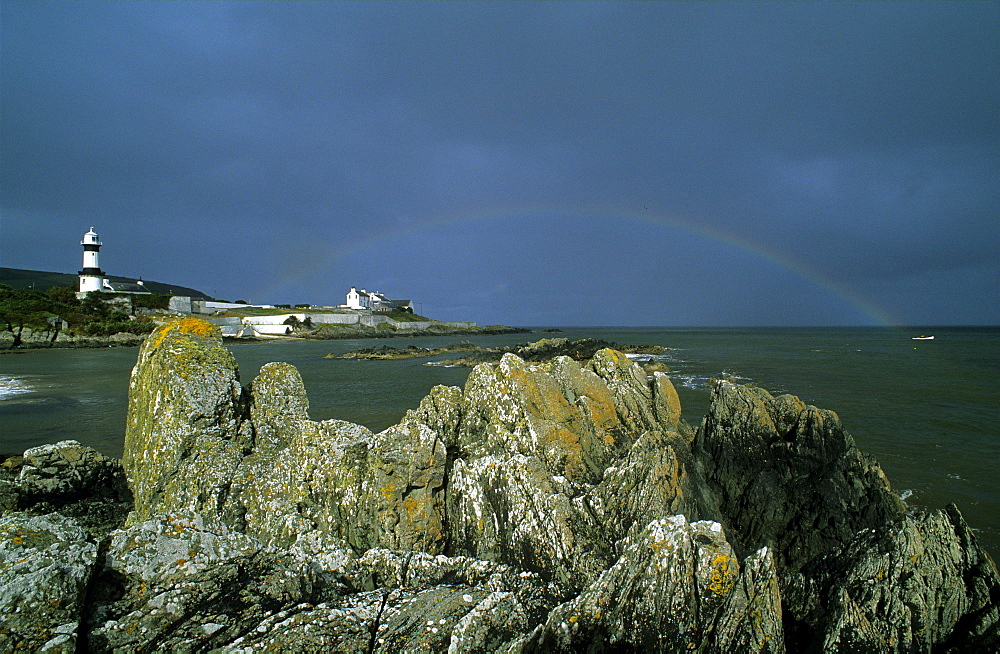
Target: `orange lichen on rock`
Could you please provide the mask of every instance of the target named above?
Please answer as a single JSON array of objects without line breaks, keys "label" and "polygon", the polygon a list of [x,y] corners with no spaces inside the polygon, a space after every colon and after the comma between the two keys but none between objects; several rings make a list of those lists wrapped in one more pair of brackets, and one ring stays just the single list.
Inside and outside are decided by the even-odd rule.
[{"label": "orange lichen on rock", "polygon": [[739,567],[738,563],[735,559],[724,554],[719,554],[712,562],[710,590],[719,595],[726,596],[732,588],[738,578],[739,572]]},{"label": "orange lichen on rock", "polygon": [[217,338],[221,337],[221,331],[218,326],[197,318],[185,317],[178,320],[174,320],[166,323],[155,330],[149,337],[149,342],[152,347],[156,347],[160,345],[166,337],[172,333],[182,333],[209,338]]}]

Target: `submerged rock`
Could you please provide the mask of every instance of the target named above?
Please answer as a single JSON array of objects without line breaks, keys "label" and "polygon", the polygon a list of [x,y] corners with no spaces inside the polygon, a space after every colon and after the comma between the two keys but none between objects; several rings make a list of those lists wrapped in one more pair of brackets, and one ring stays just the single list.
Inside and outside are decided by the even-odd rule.
[{"label": "submerged rock", "polygon": [[[48,462],[80,453],[64,443],[27,457],[23,482],[4,479],[5,519],[0,546],[11,581],[0,585],[0,606],[31,607],[2,637],[8,648],[74,647],[91,651],[166,650],[511,651],[984,651],[999,647],[1000,584],[996,569],[954,507],[924,516],[908,515],[875,462],[858,451],[836,414],[754,388],[718,383],[708,415],[696,432],[680,420],[680,403],[666,374],[648,375],[619,351],[599,349],[583,364],[566,356],[535,363],[509,353],[472,371],[464,389],[437,386],[401,423],[377,434],[341,420],[311,421],[301,377],[292,365],[269,364],[244,388],[216,329],[196,321],[180,321],[159,329],[145,342],[132,375],[124,467],[136,502],[127,522],[112,533],[83,530],[59,516],[32,517],[20,502],[23,493],[66,498],[63,480],[98,496],[115,485],[114,465],[86,452],[84,467]],[[44,536],[25,559],[11,530],[43,518],[31,528]],[[31,598],[74,596],[60,613]]]}]

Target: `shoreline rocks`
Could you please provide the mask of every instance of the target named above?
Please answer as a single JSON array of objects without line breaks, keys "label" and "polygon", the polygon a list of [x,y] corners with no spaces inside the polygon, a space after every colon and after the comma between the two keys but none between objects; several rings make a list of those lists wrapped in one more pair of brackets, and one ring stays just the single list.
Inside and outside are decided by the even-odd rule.
[{"label": "shoreline rocks", "polygon": [[[653,651],[982,651],[1000,647],[1000,577],[956,508],[915,516],[894,496],[877,462],[858,451],[836,414],[760,390],[719,381],[708,413],[697,430],[680,421],[680,404],[667,374],[648,375],[619,351],[599,348],[584,364],[565,356],[534,362],[510,353],[473,369],[464,388],[438,386],[397,425],[377,434],[340,420],[311,421],[300,375],[289,364],[268,364],[245,386],[215,327],[192,319],[159,329],[143,344],[133,371],[125,453],[121,465],[69,442],[25,452],[23,468],[0,468],[0,573],[0,605],[30,607],[0,629],[0,649],[108,650],[245,649],[384,651],[574,651],[647,649]],[[86,500],[117,507],[115,528],[82,525],[86,515],[60,516]],[[60,600],[58,612],[32,600],[35,585]],[[64,570],[62,587],[48,571]]]},{"label": "shoreline rocks", "polygon": [[412,345],[405,348],[397,348],[390,346],[372,347],[337,355],[329,354],[326,358],[346,358],[384,360],[427,357],[456,352],[468,353],[460,358],[436,362],[441,365],[473,367],[481,363],[496,363],[506,354],[514,354],[525,361],[542,362],[564,355],[576,361],[588,361],[601,349],[612,349],[628,354],[658,355],[669,349],[658,345],[623,345],[605,340],[588,338],[572,341],[566,338],[546,338],[535,342],[492,348],[483,348],[466,341],[438,348],[419,348]]},{"label": "shoreline rocks", "polygon": [[[328,329],[298,332],[285,336],[281,336],[280,340],[335,340],[437,336],[463,336],[531,333],[530,329],[498,325],[469,328],[441,328],[430,330],[393,331],[364,326],[346,325],[336,330]],[[61,333],[55,342],[42,338],[27,338],[16,348],[12,347],[13,339],[0,337],[0,354],[43,349],[98,349],[112,347],[139,347],[148,336],[128,333],[119,333],[109,336],[73,336]],[[223,341],[228,344],[242,344],[267,342],[279,338],[243,337],[227,337]]]},{"label": "shoreline rocks", "polygon": [[71,336],[67,334],[60,334],[55,342],[44,339],[26,338],[17,348],[13,348],[13,339],[0,339],[0,353],[9,352],[22,352],[27,350],[50,349],[73,349],[80,348],[87,349],[117,347],[138,347],[145,339],[147,335],[139,335],[128,333],[119,333],[109,336]]},{"label": "shoreline rocks", "polygon": [[303,331],[292,334],[293,338],[301,338],[311,340],[332,340],[436,336],[462,336],[524,334],[531,333],[531,329],[501,325],[492,325],[469,327],[450,327],[438,325],[425,329],[397,329],[374,327],[365,325],[351,324],[349,325],[329,325],[311,330]]}]

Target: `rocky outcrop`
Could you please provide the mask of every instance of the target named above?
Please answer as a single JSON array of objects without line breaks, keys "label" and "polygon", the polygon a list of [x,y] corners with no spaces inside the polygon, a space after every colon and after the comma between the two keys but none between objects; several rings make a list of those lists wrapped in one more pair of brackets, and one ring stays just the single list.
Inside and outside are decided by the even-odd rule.
[{"label": "rocky outcrop", "polygon": [[[145,342],[133,372],[123,468],[67,443],[27,454],[20,475],[0,482],[6,515],[0,525],[0,564],[14,581],[0,587],[0,605],[29,607],[0,637],[10,649],[156,650],[535,651],[981,651],[999,646],[1000,580],[956,508],[925,515],[909,515],[874,461],[860,453],[834,413],[754,388],[718,383],[709,412],[697,432],[681,422],[678,395],[664,373],[646,374],[618,350],[599,349],[584,363],[565,356],[532,363],[512,354],[474,368],[464,389],[438,386],[397,425],[378,434],[341,420],[311,421],[300,374],[289,364],[269,364],[245,387],[215,328],[189,319],[162,327]],[[77,519],[31,513],[74,505],[76,488],[132,511],[114,530],[80,529]],[[35,586],[60,599],[61,612],[43,607]],[[123,470],[134,498],[116,491]],[[29,553],[15,531],[34,534]]]},{"label": "rocky outcrop", "polygon": [[874,651],[892,649],[959,651],[996,651],[999,590],[994,563],[974,544],[971,531],[954,505],[922,516],[906,516],[889,531],[870,529],[857,534],[847,546],[818,559],[809,575],[800,574],[791,581],[788,596],[799,598],[800,613],[805,608],[805,622],[818,626],[823,636],[822,648],[828,651]]},{"label": "rocky outcrop", "polygon": [[705,520],[689,524],[682,514],[651,522],[636,538],[625,540],[622,557],[572,600],[552,609],[544,624],[517,645],[533,651],[678,651],[723,652],[746,651],[763,652],[784,651],[780,595],[773,561],[766,547],[739,563],[719,524]]},{"label": "rocky outcrop", "polygon": [[76,648],[85,592],[93,572],[97,554],[97,545],[86,538],[86,532],[71,519],[58,515],[32,516],[25,513],[15,513],[0,517],[0,616],[0,651],[30,651],[73,652]]},{"label": "rocky outcrop", "polygon": [[513,354],[526,361],[542,362],[561,356],[567,356],[577,361],[588,361],[600,350],[611,349],[631,354],[655,355],[663,353],[667,348],[655,345],[624,345],[600,339],[583,339],[572,341],[566,338],[550,338],[528,343],[490,348],[484,348],[467,341],[436,348],[420,348],[414,345],[403,348],[386,346],[363,348],[340,355],[330,354],[326,358],[345,358],[379,360],[427,357],[451,353],[467,353],[460,358],[439,362],[446,365],[472,367],[479,364],[497,362],[506,354]]},{"label": "rocky outcrop", "polygon": [[905,512],[902,502],[891,491],[889,483],[874,459],[860,452],[834,412],[811,407],[792,395],[773,397],[762,389],[721,382],[714,386],[710,413],[703,422],[694,445],[706,482],[717,495],[718,509],[740,547],[748,551],[769,544],[775,548],[778,563],[793,572],[832,547],[842,546],[861,530],[879,528],[900,518]]},{"label": "rocky outcrop", "polygon": [[41,516],[57,512],[63,518],[72,518],[74,527],[82,528],[86,536],[96,542],[121,525],[131,508],[131,495],[121,463],[75,441],[69,440],[28,449],[23,456],[8,457],[0,466],[0,513],[19,513],[29,516]]}]

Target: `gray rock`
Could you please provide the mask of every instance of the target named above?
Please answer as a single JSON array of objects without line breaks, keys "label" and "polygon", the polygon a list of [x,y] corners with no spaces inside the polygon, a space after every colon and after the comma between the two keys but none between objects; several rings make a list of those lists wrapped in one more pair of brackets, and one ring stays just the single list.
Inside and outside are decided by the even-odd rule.
[{"label": "gray rock", "polygon": [[92,448],[83,446],[78,441],[66,440],[59,443],[39,446],[24,452],[22,465],[17,480],[20,490],[26,501],[37,502],[44,501],[61,504],[93,494],[115,494],[123,480],[119,461],[105,457]]},{"label": "gray rock", "polygon": [[24,453],[23,462],[16,480],[6,483],[0,494],[8,496],[3,501],[9,511],[17,509],[43,515],[57,510],[64,516],[73,517],[97,541],[121,525],[131,507],[132,498],[120,461],[102,455],[92,448],[83,446],[77,441],[68,440],[29,449]]},{"label": "gray rock", "polygon": [[446,557],[424,553],[371,550],[359,559],[350,577],[359,591],[341,598],[314,605],[303,604],[277,613],[224,648],[227,652],[247,648],[287,651],[320,649],[337,651],[380,652],[419,651],[493,652],[530,632],[543,621],[550,608],[560,601],[560,590],[537,577],[503,565],[461,557]]},{"label": "gray rock", "polygon": [[316,543],[312,552],[294,548],[286,553],[228,529],[220,520],[170,514],[139,523],[112,534],[86,622],[92,626],[86,646],[93,651],[136,649],[156,651],[262,648],[284,651],[332,648],[348,651],[444,650],[454,645],[461,651],[489,651],[531,631],[565,595],[559,588],[509,566],[466,558],[376,549],[357,559],[349,558],[326,579],[319,569]]},{"label": "gray rock", "polygon": [[244,418],[247,402],[243,399],[235,360],[223,346],[219,327],[194,319],[184,319],[161,326],[144,341],[130,379],[129,398],[124,451],[122,462],[134,495],[135,509],[129,521],[139,522],[159,513],[174,511],[189,514],[211,514],[220,510],[228,496],[234,473],[245,455],[253,449],[253,434]]},{"label": "gray rock", "polygon": [[322,579],[317,566],[292,554],[265,547],[249,536],[231,531],[220,521],[196,515],[188,517],[172,513],[142,522],[112,534],[86,620],[91,628],[87,645],[94,651],[127,650],[173,651],[221,647],[275,613],[321,596]]},{"label": "gray rock", "polygon": [[663,372],[649,376],[619,352],[601,349],[585,366],[565,357],[531,364],[511,354],[473,370],[464,389],[437,387],[399,424],[378,434],[343,421],[312,422],[301,378],[292,366],[271,363],[244,389],[216,331],[195,321],[181,321],[154,332],[143,346],[132,379],[124,464],[137,501],[127,529],[114,535],[94,586],[87,645],[92,648],[345,650],[574,651],[593,648],[722,651],[850,649],[972,651],[978,643],[995,643],[1000,603],[997,572],[955,510],[922,518],[908,516],[875,461],[859,452],[836,414],[758,389],[720,382],[696,436],[681,420],[676,392]]},{"label": "gray rock", "polygon": [[777,579],[770,553],[764,548],[746,560],[742,569],[719,524],[707,521],[688,523],[682,514],[651,522],[636,538],[625,541],[622,557],[574,599],[551,610],[545,623],[513,648],[525,651],[688,651],[717,652],[750,651],[756,652],[785,651]]},{"label": "gray rock", "polygon": [[507,353],[499,364],[476,367],[466,387],[458,450],[448,478],[448,522],[451,532],[451,551],[499,561],[535,571],[576,589],[590,583],[619,556],[618,546],[634,524],[683,511],[699,514],[699,494],[687,472],[692,464],[687,441],[671,428],[679,424],[679,404],[668,380],[657,376],[651,380],[622,354],[601,349],[586,368],[564,356],[545,364],[528,364]]},{"label": "gray rock", "polygon": [[58,515],[36,516],[15,513],[0,517],[0,617],[0,651],[32,651],[75,652],[86,590],[95,566],[98,546],[86,540],[86,532],[72,520]]},{"label": "gray rock", "polygon": [[918,516],[907,516],[891,530],[861,532],[844,550],[818,560],[811,578],[800,575],[809,595],[802,603],[813,608],[808,621],[821,625],[823,649],[827,651],[873,651],[885,649],[928,651],[937,648],[947,651],[997,651],[1000,647],[1000,609],[997,602],[1000,588],[994,564],[979,546],[957,508],[953,505],[944,510]]},{"label": "gray rock", "polygon": [[342,539],[359,551],[378,546],[401,547],[435,552],[443,550],[443,476],[448,454],[435,433],[418,421],[405,422],[377,436],[361,426],[334,420],[318,423],[307,419],[308,404],[298,371],[286,364],[268,364],[245,390],[240,390],[236,366],[214,326],[199,326],[196,321],[181,321],[157,330],[144,344],[132,376],[124,462],[136,499],[131,524],[165,512],[216,516],[235,529],[243,530],[268,544],[288,547],[309,533]]},{"label": "gray rock", "polygon": [[860,530],[887,527],[903,517],[905,509],[874,459],[860,452],[834,412],[810,407],[792,395],[773,397],[764,390],[721,381],[714,386],[710,409],[698,431],[694,452],[709,488],[716,494],[718,512],[738,550],[752,551],[766,545],[772,548],[780,570],[797,571],[818,556],[847,544]]}]

